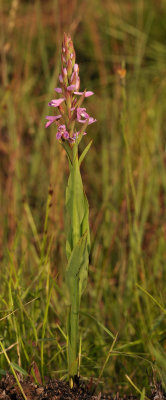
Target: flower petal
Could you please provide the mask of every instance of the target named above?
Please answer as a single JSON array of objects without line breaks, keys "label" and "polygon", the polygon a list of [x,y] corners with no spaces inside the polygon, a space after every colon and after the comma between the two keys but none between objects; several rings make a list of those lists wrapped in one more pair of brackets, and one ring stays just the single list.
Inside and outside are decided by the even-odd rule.
[{"label": "flower petal", "polygon": [[56,137],[58,140],[62,138],[66,139],[67,141],[69,138],[69,134],[67,130],[66,131],[66,127],[63,123],[63,125],[59,125],[58,130],[56,136]]},{"label": "flower petal", "polygon": [[67,139],[69,138],[69,134],[66,130],[63,135],[64,138]]},{"label": "flower petal", "polygon": [[[85,93],[85,97],[88,97],[94,94],[95,93],[91,91],[88,91],[86,92]],[[75,90],[74,94],[79,95],[80,95],[84,94],[84,92],[76,92]]]},{"label": "flower petal", "polygon": [[58,131],[56,135],[56,138],[57,140],[61,139],[62,135],[62,133]]},{"label": "flower petal", "polygon": [[86,108],[82,108],[78,107],[77,110],[77,121],[81,123],[85,123],[86,122],[91,118],[86,111]]},{"label": "flower petal", "polygon": [[57,115],[59,116],[46,116],[46,118],[48,121],[45,125],[46,128],[50,126],[55,120],[57,120],[61,118],[61,115]]},{"label": "flower petal", "polygon": [[92,117],[90,117],[88,121],[88,125],[93,123],[97,121],[97,120]]},{"label": "flower petal", "polygon": [[61,73],[59,76],[59,82],[62,83],[63,83],[63,78]]},{"label": "flower petal", "polygon": [[[86,135],[88,133],[86,132],[82,132],[82,135]],[[77,136],[79,136],[80,132],[79,130],[77,133],[76,131]]]},{"label": "flower petal", "polygon": [[75,85],[71,85],[67,87],[67,90],[70,91],[74,91],[75,89]]},{"label": "flower petal", "polygon": [[73,68],[74,70],[74,72],[78,73],[79,72],[79,68],[77,63],[75,63]]},{"label": "flower petal", "polygon": [[54,88],[54,90],[58,93],[62,93],[62,89],[60,88]]},{"label": "flower petal", "polygon": [[94,92],[90,91],[86,91],[85,93],[85,97],[88,97],[94,94]]},{"label": "flower petal", "polygon": [[66,99],[63,98],[59,98],[61,99],[55,99],[51,100],[48,104],[50,106],[57,107]]}]

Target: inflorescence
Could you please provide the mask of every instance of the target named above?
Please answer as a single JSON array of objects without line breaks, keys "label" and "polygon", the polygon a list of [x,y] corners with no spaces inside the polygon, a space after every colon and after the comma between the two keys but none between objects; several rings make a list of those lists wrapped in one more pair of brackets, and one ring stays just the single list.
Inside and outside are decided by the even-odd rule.
[{"label": "inflorescence", "polygon": [[[75,52],[73,44],[70,36],[64,34],[64,37],[62,45],[61,62],[61,74],[59,75],[59,79],[60,87],[55,88],[55,91],[63,96],[58,99],[51,100],[48,104],[49,106],[57,108],[59,111],[58,115],[54,116],[46,116],[47,122],[45,126],[48,127],[55,122],[57,129],[56,137],[60,142],[67,141],[71,144],[75,142],[79,135],[84,135],[86,134],[85,130],[87,126],[97,121],[87,113],[85,107],[81,107],[84,99],[85,98],[94,95],[92,91],[79,92],[80,87],[79,68],[75,61]],[[81,129],[77,128],[78,124],[82,124]]]}]

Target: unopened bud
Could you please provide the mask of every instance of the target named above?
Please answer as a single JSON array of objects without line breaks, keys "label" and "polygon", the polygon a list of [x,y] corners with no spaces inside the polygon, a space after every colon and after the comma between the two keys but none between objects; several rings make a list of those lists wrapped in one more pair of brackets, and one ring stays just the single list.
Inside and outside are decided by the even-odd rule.
[{"label": "unopened bud", "polygon": [[68,45],[68,35],[67,37],[66,33],[64,33],[63,41],[62,45],[62,49],[65,49],[65,51]]},{"label": "unopened bud", "polygon": [[79,73],[79,68],[78,64],[75,63],[74,66],[73,70],[74,68],[74,72]]},{"label": "unopened bud", "polygon": [[70,92],[66,91],[66,102],[68,110],[71,109],[71,97]]},{"label": "unopened bud", "polygon": [[67,69],[66,68],[62,68],[62,72],[63,82],[67,87],[68,85],[67,71]]},{"label": "unopened bud", "polygon": [[73,52],[71,52],[70,56],[72,64],[72,69],[74,67],[75,63],[75,58],[76,58],[74,49],[73,47]]},{"label": "unopened bud", "polygon": [[59,82],[62,83],[63,83],[63,78],[61,73],[59,76]]},{"label": "unopened bud", "polygon": [[67,73],[69,79],[72,73],[72,63],[70,58],[67,63]]}]

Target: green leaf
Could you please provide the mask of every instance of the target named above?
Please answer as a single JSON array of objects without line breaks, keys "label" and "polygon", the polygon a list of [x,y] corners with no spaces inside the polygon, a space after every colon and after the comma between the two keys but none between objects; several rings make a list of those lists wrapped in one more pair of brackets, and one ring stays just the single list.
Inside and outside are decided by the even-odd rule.
[{"label": "green leaf", "polygon": [[[82,292],[85,288],[87,283],[90,245],[89,222],[89,207],[87,198],[84,192],[80,170],[80,165],[78,159],[78,142],[73,146],[72,163],[69,161],[70,174],[66,191],[66,200],[67,222],[68,231],[67,232],[66,251],[68,262],[66,273],[66,282],[68,287],[70,298],[70,304],[67,327],[68,335],[68,362],[69,378],[71,378],[78,373],[78,361],[79,315],[79,309]],[[89,146],[85,150],[80,161],[84,158]]]},{"label": "green leaf", "polygon": [[76,296],[77,288],[79,285],[79,296],[77,300],[79,305],[81,295],[86,286],[87,282],[88,272],[89,258],[87,246],[87,232],[85,232],[85,233],[74,248],[69,259],[67,268],[66,273],[66,280],[70,295],[71,303],[76,301]]},{"label": "green leaf", "polygon": [[88,236],[88,251],[90,248],[89,221],[89,207],[88,203],[83,187],[82,180],[79,167],[78,157],[77,154],[71,166],[70,164],[70,174],[66,191],[66,206],[68,221],[67,225],[68,227],[67,238],[66,251],[68,260],[70,256],[73,249],[79,240],[84,234],[86,232],[88,233],[87,238]]},{"label": "green leaf", "polygon": [[[69,259],[72,251],[70,244],[72,241],[71,237],[70,240],[68,236],[68,238],[66,241],[66,251],[67,259]],[[70,232],[70,230],[68,234],[69,237]]]},{"label": "green leaf", "polygon": [[65,150],[66,151],[69,162],[69,165],[72,165],[72,156],[71,149],[69,145],[69,144],[64,141],[63,143],[62,141],[62,145]]},{"label": "green leaf", "polygon": [[84,217],[82,221],[81,230],[82,234],[84,234],[84,232],[87,232],[87,248],[89,254],[90,252],[90,237],[89,220],[89,206],[87,198],[85,192],[84,194]]},{"label": "green leaf", "polygon": [[66,281],[68,288],[70,296],[70,308],[69,312],[67,328],[68,332],[68,354],[69,376],[71,377],[77,374],[78,360],[78,343],[79,333],[78,329],[79,325],[79,310],[81,295],[87,283],[88,272],[89,258],[87,246],[87,231],[78,242],[75,246],[73,250],[69,259],[67,268],[66,273]]},{"label": "green leaf", "polygon": [[26,376],[29,374],[24,370],[24,369],[14,362],[11,362],[10,365],[17,371]]},{"label": "green leaf", "polygon": [[91,140],[87,146],[86,146],[79,159],[79,166],[80,166],[85,157],[91,146],[93,141]]}]

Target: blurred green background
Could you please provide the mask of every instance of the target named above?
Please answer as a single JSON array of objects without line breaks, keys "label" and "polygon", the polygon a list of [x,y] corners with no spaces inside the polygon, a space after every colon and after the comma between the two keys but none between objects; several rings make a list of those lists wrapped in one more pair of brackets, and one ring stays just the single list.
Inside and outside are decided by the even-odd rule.
[{"label": "blurred green background", "polygon": [[[88,286],[82,300],[80,320],[82,341],[81,354],[81,375],[86,379],[91,377],[106,389],[117,390],[132,390],[125,374],[142,390],[157,375],[166,386],[166,327],[165,323],[166,305],[165,281],[166,277],[166,50],[166,0],[38,0],[34,1],[16,0],[0,0],[1,35],[0,76],[0,247],[0,336],[10,359],[29,372],[34,361],[42,374],[48,376],[65,378],[67,371],[66,346],[66,318],[68,306],[64,275],[66,265],[64,200],[68,171],[66,156],[56,138],[55,125],[45,130],[45,116],[49,114],[48,101],[54,98],[60,69],[60,55],[63,32],[69,33],[73,40],[80,69],[81,89],[93,90],[95,95],[86,101],[87,112],[97,119],[97,123],[89,127],[88,132],[81,144],[82,148],[93,138],[93,143],[84,163],[82,173],[90,208],[91,241],[92,245]],[[9,369],[2,351],[0,355],[0,374]],[[54,190],[50,208],[48,197],[49,186]],[[118,336],[114,345],[111,333]]]}]

